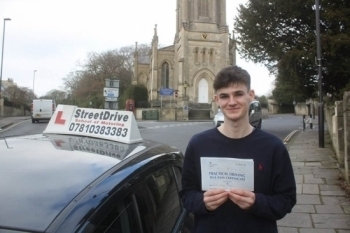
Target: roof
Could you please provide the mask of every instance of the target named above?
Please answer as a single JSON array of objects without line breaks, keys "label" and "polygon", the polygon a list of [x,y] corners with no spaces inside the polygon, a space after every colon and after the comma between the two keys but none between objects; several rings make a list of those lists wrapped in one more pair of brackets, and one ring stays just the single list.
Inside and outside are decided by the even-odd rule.
[{"label": "roof", "polygon": [[175,46],[174,45],[170,45],[170,46],[163,47],[158,49],[160,51],[170,51],[174,52],[175,50]]}]

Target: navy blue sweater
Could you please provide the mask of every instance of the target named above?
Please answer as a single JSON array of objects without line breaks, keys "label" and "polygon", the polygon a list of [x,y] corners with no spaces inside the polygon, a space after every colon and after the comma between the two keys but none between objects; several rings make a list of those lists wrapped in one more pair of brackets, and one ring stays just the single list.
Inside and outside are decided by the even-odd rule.
[{"label": "navy blue sweater", "polygon": [[[277,226],[276,221],[282,218],[291,211],[296,202],[296,185],[290,158],[287,149],[280,139],[263,131],[256,129],[249,135],[243,138],[237,139],[232,139],[225,136],[219,132],[216,127],[193,136],[188,145],[186,150],[182,175],[182,191],[180,192],[185,208],[195,215],[195,224],[192,232],[197,233],[262,233],[270,233],[277,232]],[[250,159],[254,159],[254,192],[256,196],[255,202],[249,210],[242,210],[229,199],[214,211],[210,212],[206,209],[203,200],[203,192],[201,186],[201,178],[200,157],[222,157],[229,158]]]}]

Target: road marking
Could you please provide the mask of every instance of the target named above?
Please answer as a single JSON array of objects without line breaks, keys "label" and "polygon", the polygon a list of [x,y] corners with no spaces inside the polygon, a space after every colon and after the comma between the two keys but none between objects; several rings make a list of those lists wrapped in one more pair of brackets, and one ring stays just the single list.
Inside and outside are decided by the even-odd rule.
[{"label": "road marking", "polygon": [[291,139],[295,133],[296,134],[298,131],[299,133],[299,130],[295,130],[293,131],[288,135],[287,136],[284,140],[283,139],[284,144],[288,144]]},{"label": "road marking", "polygon": [[145,127],[147,126],[141,126],[143,127],[139,129],[141,130],[150,129],[159,129],[171,127],[185,126],[192,125],[203,124],[208,122],[189,122],[191,123],[187,123],[173,124],[169,125],[157,126]]}]

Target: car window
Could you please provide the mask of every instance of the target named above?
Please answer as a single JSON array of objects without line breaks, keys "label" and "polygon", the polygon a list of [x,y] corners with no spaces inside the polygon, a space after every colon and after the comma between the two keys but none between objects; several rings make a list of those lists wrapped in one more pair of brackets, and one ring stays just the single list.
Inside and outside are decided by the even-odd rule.
[{"label": "car window", "polygon": [[251,114],[253,109],[254,109],[254,104],[252,102],[249,107],[249,116]]},{"label": "car window", "polygon": [[135,194],[144,232],[146,233],[171,232],[177,220],[175,216],[179,216],[181,209],[177,185],[174,173],[172,167],[166,167],[154,173],[149,177],[135,190]]},{"label": "car window", "polygon": [[140,232],[139,227],[138,229],[137,215],[134,203],[130,194],[122,200],[116,203],[114,208],[111,211],[96,228],[94,231],[96,233],[135,233]]},{"label": "car window", "polygon": [[254,104],[254,108],[256,112],[260,112],[261,110],[261,108],[259,102],[255,102]]}]

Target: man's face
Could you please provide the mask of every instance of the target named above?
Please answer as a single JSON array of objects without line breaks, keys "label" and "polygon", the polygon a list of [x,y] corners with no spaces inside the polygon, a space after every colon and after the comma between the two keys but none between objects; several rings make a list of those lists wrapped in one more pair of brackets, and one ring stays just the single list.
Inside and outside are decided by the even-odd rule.
[{"label": "man's face", "polygon": [[226,120],[237,122],[244,118],[249,119],[248,112],[249,108],[249,104],[254,98],[254,91],[252,90],[248,91],[246,85],[240,83],[236,83],[226,87],[222,88],[218,90],[215,95],[215,99],[218,105],[221,109],[224,115]]}]

